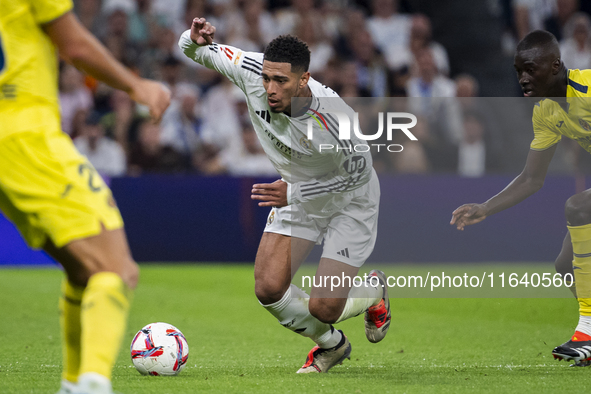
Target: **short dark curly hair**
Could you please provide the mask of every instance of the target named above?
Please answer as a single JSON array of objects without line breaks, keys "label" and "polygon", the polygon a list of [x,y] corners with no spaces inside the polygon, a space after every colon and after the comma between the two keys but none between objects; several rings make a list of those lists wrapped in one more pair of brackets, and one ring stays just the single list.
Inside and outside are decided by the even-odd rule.
[{"label": "short dark curly hair", "polygon": [[556,37],[551,33],[547,31],[541,30],[534,30],[526,35],[518,44],[516,50],[518,52],[529,49],[537,47],[542,47],[546,49],[551,49],[560,52],[559,48],[559,44]]},{"label": "short dark curly hair", "polygon": [[291,72],[304,72],[308,71],[310,60],[310,51],[307,44],[303,41],[296,37],[291,35],[281,35],[270,42],[267,46],[264,52],[264,60],[283,63],[291,63]]}]

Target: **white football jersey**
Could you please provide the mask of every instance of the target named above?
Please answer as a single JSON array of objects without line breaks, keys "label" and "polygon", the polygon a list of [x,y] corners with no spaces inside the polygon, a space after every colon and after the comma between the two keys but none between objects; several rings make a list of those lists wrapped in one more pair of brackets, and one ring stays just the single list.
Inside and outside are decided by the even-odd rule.
[{"label": "white football jersey", "polygon": [[[313,96],[308,112],[299,117],[292,117],[283,113],[274,113],[270,111],[261,75],[263,59],[263,53],[245,52],[233,47],[215,43],[204,46],[197,46],[190,38],[190,30],[186,30],[179,39],[179,46],[186,56],[198,63],[215,70],[227,77],[245,93],[251,120],[264,151],[280,175],[288,184],[288,199],[290,204],[302,204],[308,212],[328,213],[335,212],[348,204],[353,197],[367,194],[370,180],[375,175],[372,165],[371,152],[355,152],[354,145],[367,143],[356,137],[351,129],[351,140],[339,140],[339,126],[334,111],[348,114],[352,124],[354,112],[333,90],[310,78],[308,84]],[[311,118],[313,126],[313,138],[308,140],[308,122]],[[326,149],[331,144],[335,149]],[[324,146],[321,152],[320,145]]]}]

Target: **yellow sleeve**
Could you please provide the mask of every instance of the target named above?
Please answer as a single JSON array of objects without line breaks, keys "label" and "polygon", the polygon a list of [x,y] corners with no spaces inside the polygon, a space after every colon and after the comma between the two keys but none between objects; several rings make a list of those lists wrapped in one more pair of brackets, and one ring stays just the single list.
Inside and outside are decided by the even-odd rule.
[{"label": "yellow sleeve", "polygon": [[541,151],[549,148],[561,141],[561,135],[556,129],[548,120],[544,113],[543,109],[539,106],[534,107],[532,122],[533,120],[534,139],[529,147],[533,150]]},{"label": "yellow sleeve", "polygon": [[54,20],[63,15],[69,11],[73,8],[73,4],[72,0],[29,0],[30,2],[35,20],[39,25],[44,24]]}]

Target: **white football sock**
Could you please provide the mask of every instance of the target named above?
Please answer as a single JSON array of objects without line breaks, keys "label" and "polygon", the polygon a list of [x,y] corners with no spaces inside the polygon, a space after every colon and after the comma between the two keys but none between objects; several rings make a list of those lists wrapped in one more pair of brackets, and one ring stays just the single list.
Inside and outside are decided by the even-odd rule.
[{"label": "white football sock", "polygon": [[111,387],[111,381],[106,377],[100,374],[92,372],[88,372],[81,375],[78,380],[78,385],[74,393],[95,394],[113,394]]},{"label": "white football sock", "polygon": [[61,381],[61,385],[60,389],[57,394],[72,394],[76,392],[77,384],[78,383],[68,381],[64,379]]},{"label": "white football sock", "polygon": [[345,306],[341,315],[338,319],[335,324],[356,316],[366,311],[370,307],[378,304],[382,298],[383,294],[383,290],[380,284],[376,287],[370,286],[370,281],[365,281],[362,286],[358,287],[353,286],[350,291]]},{"label": "white football sock", "polygon": [[341,333],[333,328],[332,325],[321,322],[310,314],[308,306],[310,296],[296,286],[291,284],[287,291],[279,301],[269,305],[263,305],[270,313],[278,319],[280,324],[289,329],[303,336],[310,338],[321,348],[331,348],[337,345],[340,341],[342,337]]},{"label": "white football sock", "polygon": [[588,316],[580,315],[579,322],[576,328],[576,330],[585,334],[591,336],[591,316]]}]

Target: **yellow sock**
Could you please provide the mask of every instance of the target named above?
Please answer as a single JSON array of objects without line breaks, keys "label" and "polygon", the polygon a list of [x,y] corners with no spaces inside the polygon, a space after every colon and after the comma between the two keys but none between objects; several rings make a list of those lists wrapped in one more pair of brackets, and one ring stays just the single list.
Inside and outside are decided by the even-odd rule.
[{"label": "yellow sock", "polygon": [[125,331],[130,304],[131,291],[124,283],[119,275],[109,272],[102,272],[94,275],[90,278],[82,300],[82,309],[81,313],[82,331],[81,341],[82,345],[80,375],[89,372],[98,373],[110,379],[114,364],[118,356],[121,342]]},{"label": "yellow sock", "polygon": [[580,315],[591,316],[591,224],[580,226],[568,226],[572,242],[574,255],[573,264],[573,269],[575,278],[577,298],[579,305]]},{"label": "yellow sock", "polygon": [[81,302],[83,296],[84,288],[73,285],[66,278],[62,282],[62,294],[59,301],[60,313],[60,320],[62,336],[63,366],[62,378],[71,382],[76,382],[78,378],[80,365],[80,346],[81,326],[80,322]]}]

